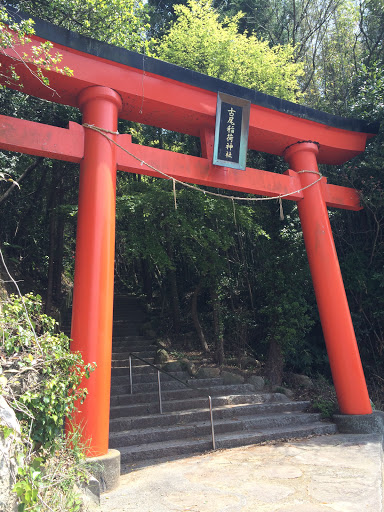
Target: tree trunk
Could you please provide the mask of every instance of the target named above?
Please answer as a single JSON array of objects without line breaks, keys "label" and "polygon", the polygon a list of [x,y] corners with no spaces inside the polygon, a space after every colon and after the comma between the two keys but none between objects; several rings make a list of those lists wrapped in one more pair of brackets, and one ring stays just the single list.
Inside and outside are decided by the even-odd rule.
[{"label": "tree trunk", "polygon": [[215,341],[215,354],[217,363],[221,366],[224,362],[225,357],[224,354],[224,345],[223,330],[221,314],[221,306],[219,297],[216,288],[212,287],[210,291],[213,311],[213,321]]},{"label": "tree trunk", "polygon": [[195,328],[202,347],[203,351],[209,352],[209,348],[205,338],[204,333],[200,324],[198,316],[197,302],[197,298],[199,293],[201,289],[201,282],[196,287],[193,294],[192,298],[191,309],[191,314],[194,325]]},{"label": "tree trunk", "polygon": [[49,316],[51,313],[53,296],[54,276],[54,269],[56,246],[56,220],[57,212],[56,214],[57,198],[57,190],[54,171],[52,173],[49,202],[48,204],[49,226],[49,258],[47,282],[47,292],[45,308],[45,313]]},{"label": "tree trunk", "polygon": [[34,192],[30,201],[30,206],[24,211],[22,216],[19,221],[15,232],[14,237],[13,243],[17,244],[23,240],[27,235],[30,230],[30,224],[33,220],[33,210],[41,204],[46,192],[47,172],[47,167],[44,167],[38,184]]},{"label": "tree trunk", "polygon": [[[38,157],[31,165],[27,167],[21,176],[17,179],[17,183],[19,184],[29,173],[36,169],[41,162],[44,158],[42,157]],[[6,200],[7,198],[11,193],[17,186],[14,182],[8,189],[0,198],[0,204]]]},{"label": "tree trunk", "polygon": [[146,258],[142,258],[141,261],[141,265],[143,284],[143,291],[147,298],[148,303],[152,303],[152,296],[153,292],[152,285],[152,277],[148,261]]},{"label": "tree trunk", "polygon": [[168,278],[170,294],[172,310],[173,318],[174,330],[176,334],[180,332],[181,318],[179,298],[177,282],[177,278],[176,271],[174,266],[174,262],[173,247],[169,226],[165,226],[166,244],[166,249],[168,257],[171,263],[171,267],[168,273]]},{"label": "tree trunk", "polygon": [[63,272],[64,246],[64,236],[65,220],[61,214],[57,219],[56,236],[56,244],[55,257],[53,268],[53,300],[59,307],[62,299],[61,294],[61,279]]},{"label": "tree trunk", "polygon": [[[65,219],[62,213],[60,213],[55,217],[57,218],[56,231],[56,246],[54,258],[53,288],[53,301],[59,306],[61,305],[62,295],[62,276],[63,270],[64,248],[64,241]],[[58,201],[60,206],[61,204],[62,206],[64,197],[63,183],[61,180],[60,184],[59,197]]]},{"label": "tree trunk", "polygon": [[269,381],[271,386],[281,386],[283,379],[283,373],[284,361],[280,343],[278,343],[273,337],[270,341],[268,357],[265,367],[266,376]]}]

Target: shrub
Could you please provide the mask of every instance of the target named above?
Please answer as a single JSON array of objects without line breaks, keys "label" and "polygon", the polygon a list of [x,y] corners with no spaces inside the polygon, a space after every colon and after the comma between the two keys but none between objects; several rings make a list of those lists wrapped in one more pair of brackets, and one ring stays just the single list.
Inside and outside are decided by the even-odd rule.
[{"label": "shrub", "polygon": [[[2,394],[9,404],[14,409],[21,426],[21,441],[18,447],[18,474],[14,490],[19,498],[19,511],[27,510],[37,512],[48,510],[79,510],[80,502],[73,492],[74,482],[85,479],[84,460],[84,451],[79,443],[80,433],[76,429],[71,434],[71,440],[65,439],[63,432],[65,419],[70,420],[77,401],[83,402],[88,392],[79,386],[84,377],[88,377],[94,366],[90,364],[85,365],[79,353],[71,353],[69,347],[69,339],[65,334],[55,331],[57,324],[55,320],[42,313],[41,296],[28,294],[23,297],[12,295],[0,304],[0,334],[1,376],[0,385]],[[50,500],[49,508],[46,499]]]}]

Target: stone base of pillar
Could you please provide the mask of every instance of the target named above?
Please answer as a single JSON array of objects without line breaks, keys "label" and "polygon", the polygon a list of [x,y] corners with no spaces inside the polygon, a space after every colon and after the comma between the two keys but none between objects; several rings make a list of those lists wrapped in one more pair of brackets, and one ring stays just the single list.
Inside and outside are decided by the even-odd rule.
[{"label": "stone base of pillar", "polygon": [[106,455],[87,458],[87,462],[91,463],[92,467],[90,471],[100,484],[100,488],[99,493],[102,493],[110,491],[118,487],[120,478],[120,451],[111,448]]},{"label": "stone base of pillar", "polygon": [[355,434],[372,434],[370,433],[384,434],[384,412],[380,411],[373,411],[373,414],[359,415],[334,415],[333,418],[337,426],[340,433]]}]

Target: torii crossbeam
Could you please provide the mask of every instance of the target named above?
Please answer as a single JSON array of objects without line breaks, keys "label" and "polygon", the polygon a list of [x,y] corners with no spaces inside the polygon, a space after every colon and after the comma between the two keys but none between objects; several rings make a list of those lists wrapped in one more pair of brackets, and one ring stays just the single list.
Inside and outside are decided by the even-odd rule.
[{"label": "torii crossbeam", "polygon": [[[377,133],[378,128],[361,121],[339,118],[212,78],[84,37],[36,19],[36,35],[25,52],[32,52],[32,45],[48,39],[63,56],[63,63],[74,71],[72,77],[50,71],[46,73],[56,94],[46,87],[20,61],[16,66],[25,93],[52,101],[81,108],[84,122],[112,132],[116,132],[118,117],[200,137],[203,154],[200,158],[133,144],[129,135],[108,135],[140,160],[138,161],[117,147],[99,133],[72,122],[65,129],[0,115],[0,148],[80,163],[80,184],[72,325],[72,350],[79,350],[86,362],[96,362],[97,369],[85,384],[89,391],[88,397],[77,413],[76,421],[84,426],[83,436],[91,442],[89,456],[106,455],[108,447],[113,307],[116,169],[159,177],[158,173],[139,161],[144,161],[174,178],[190,183],[273,197],[287,194],[286,198],[297,202],[322,325],[340,408],[342,414],[372,414],[371,408],[327,212],[327,206],[356,210],[361,209],[358,193],[352,189],[328,184],[325,178],[305,190],[297,191],[318,180],[318,163],[340,164],[364,151],[367,139]],[[252,101],[248,148],[283,156],[291,167],[284,175],[248,168],[244,171],[215,166],[212,160],[217,91]],[[15,64],[18,56],[13,49],[7,49],[0,56],[1,65]]]}]

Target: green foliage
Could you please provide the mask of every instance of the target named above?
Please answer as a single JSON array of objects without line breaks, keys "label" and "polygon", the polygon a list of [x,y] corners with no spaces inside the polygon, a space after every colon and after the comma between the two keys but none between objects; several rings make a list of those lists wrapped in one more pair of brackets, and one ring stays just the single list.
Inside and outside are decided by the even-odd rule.
[{"label": "green foliage", "polygon": [[312,406],[313,410],[320,413],[323,419],[332,419],[333,415],[337,413],[338,409],[337,403],[333,400],[319,397],[313,401]]},{"label": "green foliage", "polygon": [[16,413],[24,428],[30,435],[32,440],[42,443],[51,442],[63,427],[65,418],[70,418],[77,400],[83,401],[86,396],[86,388],[78,389],[83,377],[87,377],[93,369],[93,365],[84,365],[80,354],[69,352],[69,338],[62,333],[55,333],[56,321],[41,312],[41,297],[30,294],[23,297],[12,296],[2,304],[2,320],[0,328],[1,347],[6,357],[11,358],[13,372],[8,384],[13,391],[11,397]]},{"label": "green foliage", "polygon": [[[19,23],[14,22],[4,6],[0,6],[0,49],[5,50],[11,49],[15,51],[16,56],[12,57],[15,61],[21,61],[27,66],[31,73],[38,77],[44,84],[48,86],[49,82],[48,78],[44,75],[44,71],[52,70],[61,74],[71,75],[72,71],[67,67],[60,68],[58,65],[62,59],[62,55],[56,51],[55,55],[51,53],[53,46],[52,42],[45,41],[36,46],[32,46],[31,52],[25,52],[24,47],[32,41],[28,36],[34,33],[33,20],[24,20]],[[2,69],[0,63],[0,78],[3,86],[13,86],[17,85],[21,88],[20,77],[17,75],[14,64],[5,69]],[[35,70],[29,67],[29,63],[35,67]]]},{"label": "green foliage", "polygon": [[351,106],[351,114],[357,117],[372,121],[384,120],[384,105],[383,101],[384,95],[384,72],[379,63],[374,63],[370,66],[362,65],[358,77],[358,81],[356,85],[357,94],[355,94],[354,102]]},{"label": "green foliage", "polygon": [[299,97],[297,80],[304,72],[301,64],[293,61],[294,47],[290,45],[281,45],[270,48],[267,41],[260,40],[252,33],[238,33],[238,25],[243,15],[241,11],[231,18],[226,18],[221,22],[219,18],[219,14],[214,8],[211,0],[189,0],[187,6],[178,4],[174,7],[177,18],[166,35],[160,39],[155,48],[155,56],[167,61],[237,84],[282,98],[294,101]]},{"label": "green foliage", "polygon": [[142,0],[51,0],[47,2],[35,2],[31,0],[22,0],[10,3],[15,4],[26,12],[86,36],[135,51],[145,51],[147,44],[145,36],[149,28],[147,15]]},{"label": "green foliage", "polygon": [[25,467],[21,466],[18,467],[18,480],[13,489],[19,498],[20,502],[18,509],[19,512],[23,512],[26,508],[31,509],[37,502],[39,485],[41,485],[42,475],[41,467],[42,457],[35,457],[30,465]]},{"label": "green foliage", "polygon": [[17,479],[12,491],[18,495],[18,512],[46,512],[50,511],[61,512],[77,512],[82,510],[82,501],[77,488],[88,481],[90,468],[84,456],[84,449],[79,440],[78,430],[66,438],[61,434],[49,443],[31,453],[25,447],[18,452],[18,470]]},{"label": "green foliage", "polygon": [[340,115],[348,115],[350,105],[353,100],[353,89],[350,85],[355,81],[362,56],[362,49],[359,41],[358,28],[358,6],[353,2],[343,1],[337,3],[333,12],[326,31],[322,39],[316,59],[317,63],[316,67],[313,71],[311,83],[306,92],[306,98],[309,103],[314,105],[319,109]]},{"label": "green foliage", "polygon": [[257,292],[257,330],[262,352],[266,355],[269,343],[273,340],[281,349],[286,364],[291,370],[299,372],[310,372],[314,361],[313,351],[311,346],[312,342],[308,342],[308,336],[316,321],[314,300],[314,296],[300,227],[295,208],[285,205],[285,219],[283,224],[276,215],[268,218],[268,230],[269,238],[260,238],[259,258],[257,262],[255,288]]},{"label": "green foliage", "polygon": [[74,487],[87,480],[87,467],[85,462],[84,449],[80,441],[80,431],[73,427],[65,438],[63,432],[65,418],[69,421],[78,401],[83,401],[87,393],[86,388],[80,388],[83,378],[88,377],[94,366],[84,364],[80,354],[69,352],[69,339],[62,333],[55,333],[57,324],[54,319],[42,313],[41,297],[30,294],[21,297],[12,295],[6,300],[2,301],[0,312],[1,318],[0,331],[2,362],[2,373],[6,376],[1,379],[2,394],[14,410],[21,426],[21,436],[5,428],[3,432],[5,436],[13,435],[16,443],[18,472],[13,490],[18,496],[18,512],[44,512],[50,510],[75,512],[80,510],[81,501]]},{"label": "green foliage", "polygon": [[[28,20],[17,23],[13,22],[4,6],[0,6],[0,48],[4,50],[11,48],[18,44],[23,45],[30,41],[27,36],[33,33],[33,24],[32,20]],[[1,72],[0,77],[4,85],[10,85],[18,82],[20,77],[17,74],[14,66],[9,66],[9,68],[4,70],[0,65]]]},{"label": "green foliage", "polygon": [[384,25],[384,9],[383,0],[361,0],[359,3],[359,17],[360,39],[363,52],[362,58],[364,64],[370,67],[374,67],[375,65],[382,65],[383,61],[384,35],[383,29]]}]

